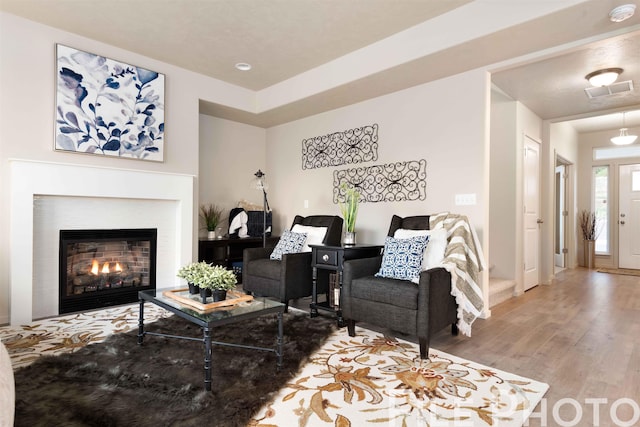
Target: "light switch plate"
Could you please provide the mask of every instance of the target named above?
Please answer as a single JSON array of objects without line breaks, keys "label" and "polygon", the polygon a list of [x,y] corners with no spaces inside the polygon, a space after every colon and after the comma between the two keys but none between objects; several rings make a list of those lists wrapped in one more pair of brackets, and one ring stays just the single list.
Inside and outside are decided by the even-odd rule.
[{"label": "light switch plate", "polygon": [[469,194],[456,194],[455,197],[455,205],[459,206],[468,205],[476,205],[476,195],[475,193],[471,193]]}]

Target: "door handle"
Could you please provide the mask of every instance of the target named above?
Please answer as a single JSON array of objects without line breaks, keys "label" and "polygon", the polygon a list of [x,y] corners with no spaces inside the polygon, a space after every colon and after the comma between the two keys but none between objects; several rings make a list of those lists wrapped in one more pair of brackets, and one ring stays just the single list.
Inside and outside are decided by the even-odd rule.
[{"label": "door handle", "polygon": [[625,221],[620,221],[620,224],[623,225],[625,224]]},{"label": "door handle", "polygon": [[538,218],[537,220],[537,224],[542,224],[544,221],[542,219]]}]

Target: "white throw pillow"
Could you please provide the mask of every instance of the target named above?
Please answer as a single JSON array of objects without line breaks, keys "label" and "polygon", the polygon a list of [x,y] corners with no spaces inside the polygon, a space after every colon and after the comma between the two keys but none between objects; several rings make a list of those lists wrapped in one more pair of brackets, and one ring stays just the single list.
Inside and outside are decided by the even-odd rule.
[{"label": "white throw pillow", "polygon": [[295,224],[290,231],[300,233],[307,233],[307,238],[301,252],[311,252],[310,244],[322,244],[325,237],[327,231],[327,227],[323,227],[307,226],[299,224]]},{"label": "white throw pillow", "polygon": [[422,263],[422,270],[427,270],[439,266],[443,261],[447,243],[447,231],[443,228],[432,230],[421,230],[397,229],[393,237],[397,239],[406,239],[414,237],[427,235],[429,238],[428,244],[425,250]]}]

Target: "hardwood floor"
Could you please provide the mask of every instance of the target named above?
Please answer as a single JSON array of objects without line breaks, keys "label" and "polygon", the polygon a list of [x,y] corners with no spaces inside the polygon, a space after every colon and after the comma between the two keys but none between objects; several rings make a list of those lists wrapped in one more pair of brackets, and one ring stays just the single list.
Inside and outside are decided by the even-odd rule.
[{"label": "hardwood floor", "polygon": [[640,277],[609,274],[579,268],[565,270],[557,275],[553,285],[539,285],[521,296],[493,306],[491,318],[477,320],[473,326],[472,337],[450,335],[450,330],[443,330],[431,339],[431,347],[495,368],[548,383],[550,387],[542,403],[538,406],[529,422],[530,426],[640,426]]},{"label": "hardwood floor", "polygon": [[[474,322],[472,337],[452,337],[443,330],[432,341],[432,347],[481,363],[548,383],[551,387],[546,395],[547,425],[595,426],[634,425],[640,425],[640,277],[608,274],[580,268],[561,271],[553,285],[539,285],[520,297],[509,300],[492,308],[492,317]],[[595,402],[590,399],[607,399],[599,407],[599,416],[594,417]],[[554,405],[560,416],[559,421],[553,419]],[[530,425],[546,425],[533,419]],[[564,398],[574,400],[580,407],[575,406]]]}]

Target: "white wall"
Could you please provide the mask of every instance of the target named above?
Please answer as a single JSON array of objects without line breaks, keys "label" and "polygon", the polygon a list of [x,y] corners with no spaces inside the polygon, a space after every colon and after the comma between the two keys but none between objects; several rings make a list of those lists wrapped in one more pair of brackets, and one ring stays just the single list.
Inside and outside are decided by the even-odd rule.
[{"label": "white wall", "polygon": [[[249,187],[258,169],[266,173],[267,183],[271,177],[271,172],[266,167],[266,129],[200,114],[200,153],[199,198],[201,204],[212,203],[223,209],[224,222],[221,226],[228,227],[228,212],[243,199],[262,206],[262,193]],[[204,236],[205,232],[202,227],[199,235]],[[268,196],[270,201],[270,190]]]},{"label": "white wall", "polygon": [[[451,77],[272,128],[267,131],[267,163],[272,173],[272,205],[279,213],[279,227],[284,228],[289,226],[295,214],[340,214],[338,205],[333,203],[333,171],[363,166],[401,161],[427,159],[427,176],[426,201],[361,203],[356,226],[359,242],[383,243],[392,214],[403,215],[429,214],[444,211],[466,214],[481,235],[483,231],[487,200],[484,196],[486,190],[483,185],[484,169],[486,99],[484,81],[485,73],[480,70]],[[375,123],[379,126],[378,161],[337,167],[301,170],[301,143],[303,139]],[[476,193],[478,202],[475,206],[454,206],[454,195]],[[309,200],[309,208],[304,208],[304,200]]]},{"label": "white wall", "polygon": [[488,262],[492,268],[490,276],[498,278],[516,280],[516,242],[515,235],[517,234],[516,225],[517,214],[520,210],[516,203],[516,181],[510,177],[516,177],[518,144],[519,140],[516,130],[517,103],[497,90],[492,90],[491,117],[491,137],[490,150],[491,154],[490,173],[490,241],[489,252],[491,256]]},{"label": "white wall", "polygon": [[[234,99],[241,104],[247,100],[246,91],[234,86],[111,46],[23,19],[0,11],[0,117],[0,235],[6,237],[0,241],[0,324],[8,322],[9,312],[9,280],[10,190],[8,161],[12,158],[59,163],[193,175],[198,175],[199,127],[199,98],[235,106]],[[62,44],[166,74],[165,105],[165,161],[161,163],[102,157],[54,151],[55,83],[55,43]],[[193,254],[197,254],[196,229],[197,211],[193,210],[194,227],[191,240]],[[47,176],[32,176],[33,180],[46,180]],[[193,197],[197,204],[197,188]]]}]

